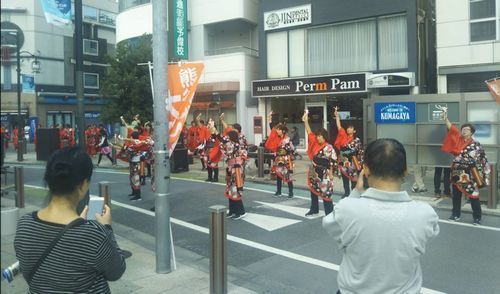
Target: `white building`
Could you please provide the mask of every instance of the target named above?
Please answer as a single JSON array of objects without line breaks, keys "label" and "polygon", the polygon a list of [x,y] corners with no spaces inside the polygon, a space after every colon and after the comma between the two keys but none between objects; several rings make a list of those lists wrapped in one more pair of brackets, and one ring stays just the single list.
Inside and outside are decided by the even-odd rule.
[{"label": "white building", "polygon": [[437,53],[438,93],[481,92],[488,91],[483,81],[500,76],[500,0],[436,0]]},{"label": "white building", "polygon": [[[258,19],[258,0],[189,0],[188,5],[188,49],[189,61],[202,61],[206,67],[198,87],[188,119],[188,123],[192,120],[193,114],[203,113],[203,120],[212,117],[216,122],[219,114],[223,112],[228,123],[240,123],[250,142],[254,143],[254,135],[252,123],[253,116],[257,114],[257,101],[251,98],[251,81],[258,77],[258,31],[257,27]],[[152,34],[152,4],[147,0],[138,1],[126,0],[120,2],[118,15],[116,21],[117,42],[130,40],[146,33]]]},{"label": "white building", "polygon": [[[36,117],[43,127],[48,127],[54,124],[66,124],[75,125],[76,103],[74,84],[74,25],[64,28],[47,23],[44,14],[40,1],[28,0],[2,0],[1,4],[2,38],[1,98],[2,122],[11,127],[17,116],[17,88],[15,42],[15,37],[6,33],[4,29],[17,29],[23,40],[21,47],[21,74],[32,74],[31,63],[35,58],[30,54],[34,54],[41,65],[41,72],[35,75],[35,86],[34,93],[22,93],[21,102],[22,113],[27,117]],[[84,86],[86,123],[97,122],[102,102],[98,94],[100,85],[99,80],[105,69],[104,59],[105,55],[112,52],[115,46],[115,21],[118,5],[115,0],[83,0],[83,17]],[[3,50],[7,47],[11,47],[13,51],[9,54]]]}]

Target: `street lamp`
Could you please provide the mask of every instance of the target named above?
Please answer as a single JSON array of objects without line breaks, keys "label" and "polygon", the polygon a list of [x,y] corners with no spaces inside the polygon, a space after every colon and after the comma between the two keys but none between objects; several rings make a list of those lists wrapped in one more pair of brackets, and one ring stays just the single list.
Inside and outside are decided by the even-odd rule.
[{"label": "street lamp", "polygon": [[21,115],[21,65],[20,63],[22,58],[21,53],[29,55],[23,57],[25,58],[35,58],[31,65],[33,73],[40,73],[41,63],[37,60],[37,56],[27,51],[20,51],[20,39],[17,30],[1,30],[10,35],[15,36],[16,40],[16,56],[17,66],[16,70],[17,74],[17,110],[18,142],[17,157],[17,161],[23,161],[24,143],[24,121]]}]

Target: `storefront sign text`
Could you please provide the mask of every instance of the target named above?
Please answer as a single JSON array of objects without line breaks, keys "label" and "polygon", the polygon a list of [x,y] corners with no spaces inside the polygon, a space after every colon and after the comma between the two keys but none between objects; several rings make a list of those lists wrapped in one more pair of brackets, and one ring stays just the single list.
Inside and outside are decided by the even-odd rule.
[{"label": "storefront sign text", "polygon": [[386,124],[393,123],[391,124],[412,123],[416,122],[416,102],[390,102],[388,103],[375,103],[375,122],[378,124]]},{"label": "storefront sign text", "polygon": [[282,96],[313,95],[341,93],[366,92],[366,73],[361,73],[359,74],[335,75],[298,78],[290,79],[252,81],[252,97],[275,97]]},{"label": "storefront sign text", "polygon": [[310,24],[312,19],[311,16],[311,4],[306,4],[308,5],[304,5],[277,10],[266,12],[264,14],[264,29],[265,31],[284,28],[287,27],[300,26],[298,25]]}]

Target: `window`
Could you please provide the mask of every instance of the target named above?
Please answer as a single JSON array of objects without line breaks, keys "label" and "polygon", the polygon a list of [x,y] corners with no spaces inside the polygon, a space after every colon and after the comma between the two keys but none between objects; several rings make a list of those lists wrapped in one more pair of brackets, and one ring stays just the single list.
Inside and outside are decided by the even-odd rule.
[{"label": "window", "polygon": [[496,40],[500,39],[500,11],[499,13],[500,0],[470,0],[470,42]]},{"label": "window", "polygon": [[288,77],[288,35],[286,31],[285,32],[267,33],[267,72],[268,78],[275,78]]},{"label": "window", "polygon": [[83,42],[83,53],[89,55],[98,56],[99,54],[98,45],[98,41],[94,40],[84,39]]},{"label": "window", "polygon": [[378,23],[378,45],[379,67],[380,70],[393,69],[402,69],[408,67],[407,42],[407,24],[405,15],[398,16],[379,18]]},{"label": "window", "polygon": [[103,10],[99,10],[99,23],[105,24],[106,25],[115,26],[115,20],[116,16],[114,13]]},{"label": "window", "polygon": [[86,21],[97,22],[98,18],[98,9],[93,7],[83,5],[83,20]]},{"label": "window", "polygon": [[84,88],[97,89],[99,88],[99,74],[95,73],[84,73]]}]

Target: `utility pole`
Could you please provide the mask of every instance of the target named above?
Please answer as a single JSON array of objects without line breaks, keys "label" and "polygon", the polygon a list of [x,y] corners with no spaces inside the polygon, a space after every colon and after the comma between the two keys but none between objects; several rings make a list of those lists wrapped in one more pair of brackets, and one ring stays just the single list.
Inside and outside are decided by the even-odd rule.
[{"label": "utility pole", "polygon": [[16,34],[16,41],[17,73],[17,128],[18,132],[17,134],[18,138],[17,159],[19,162],[23,161],[23,154],[25,146],[24,142],[25,138],[24,129],[24,119],[21,114],[21,79],[20,54],[20,44],[19,31],[16,31],[15,36]]},{"label": "utility pole", "polygon": [[154,85],[153,100],[155,129],[154,130],[155,144],[154,148],[155,158],[155,171],[156,187],[155,209],[156,257],[156,273],[168,273],[172,271],[171,258],[170,211],[169,206],[170,178],[170,166],[168,149],[169,131],[168,115],[171,110],[167,108],[169,96],[168,89],[168,56],[167,35],[168,27],[167,12],[168,1],[162,0],[152,0],[153,16],[153,61],[155,70],[153,79]]},{"label": "utility pole", "polygon": [[83,73],[83,36],[82,31],[83,27],[82,4],[82,0],[75,0],[75,31],[74,35],[75,69],[75,81],[74,81],[77,103],[77,108],[76,121],[78,132],[77,134],[78,138],[78,143],[81,148],[85,151],[84,122],[84,96]]}]

